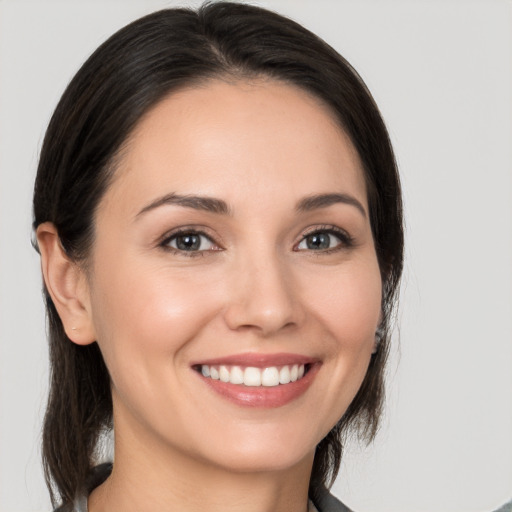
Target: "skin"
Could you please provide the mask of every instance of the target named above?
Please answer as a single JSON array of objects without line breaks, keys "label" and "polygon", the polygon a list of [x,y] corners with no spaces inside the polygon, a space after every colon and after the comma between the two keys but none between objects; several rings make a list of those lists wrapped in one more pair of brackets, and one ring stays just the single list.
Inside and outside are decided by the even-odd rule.
[{"label": "skin", "polygon": [[[370,227],[363,170],[356,150],[322,103],[296,87],[268,80],[249,82],[214,81],[169,95],[140,121],[123,152],[113,181],[97,209],[94,245],[86,271],[63,256],[54,226],[45,223],[38,229],[45,279],[69,337],[78,344],[98,342],[111,375],[115,431],[115,466],[112,476],[89,497],[90,512],[122,511],[306,511],[307,492],[315,447],[341,417],[359,389],[372,355],[381,308],[381,279]],[[198,361],[243,353],[285,353],[305,355],[319,361],[318,370],[305,394],[280,407],[244,407],[213,392],[191,365]],[[222,199],[231,213],[223,214],[167,203],[139,213],[166,194],[197,195]],[[173,249],[172,230],[183,228],[204,231],[201,249],[192,253]],[[348,195],[362,206],[341,202],[297,212],[297,204],[308,196],[334,193]],[[325,233],[333,227],[343,232],[331,236],[328,249],[310,248],[307,235],[316,230]]]}]

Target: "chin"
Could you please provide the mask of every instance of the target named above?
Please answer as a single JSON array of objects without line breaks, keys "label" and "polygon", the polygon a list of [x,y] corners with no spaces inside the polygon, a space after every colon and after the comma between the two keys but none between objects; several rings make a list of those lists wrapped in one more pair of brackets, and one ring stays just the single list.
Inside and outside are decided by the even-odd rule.
[{"label": "chin", "polygon": [[[268,428],[259,428],[253,433],[244,432],[245,435],[236,435],[231,429],[227,430],[223,441],[211,445],[214,449],[207,456],[211,461],[232,471],[241,472],[269,472],[286,470],[303,463],[309,459],[312,463],[317,443],[321,440],[307,435],[302,435],[296,424],[294,429],[273,429]],[[230,442],[225,442],[229,438]]]},{"label": "chin", "polygon": [[246,450],[236,451],[233,453],[225,454],[215,459],[222,461],[217,465],[222,466],[230,471],[240,473],[264,473],[286,471],[301,464],[310,459],[312,464],[314,454],[314,450],[310,451],[304,451],[295,449],[287,452],[281,448],[280,450],[263,449],[250,451]]}]

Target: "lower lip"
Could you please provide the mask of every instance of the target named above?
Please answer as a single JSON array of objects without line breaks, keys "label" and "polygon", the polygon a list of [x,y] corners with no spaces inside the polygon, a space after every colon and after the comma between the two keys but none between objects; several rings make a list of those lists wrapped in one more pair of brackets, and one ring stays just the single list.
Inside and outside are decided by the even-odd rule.
[{"label": "lower lip", "polygon": [[311,384],[321,364],[315,363],[301,379],[287,384],[269,387],[262,386],[254,387],[241,385],[237,385],[205,377],[198,373],[199,377],[214,391],[226,399],[240,406],[267,408],[274,408],[286,405],[304,394]]}]

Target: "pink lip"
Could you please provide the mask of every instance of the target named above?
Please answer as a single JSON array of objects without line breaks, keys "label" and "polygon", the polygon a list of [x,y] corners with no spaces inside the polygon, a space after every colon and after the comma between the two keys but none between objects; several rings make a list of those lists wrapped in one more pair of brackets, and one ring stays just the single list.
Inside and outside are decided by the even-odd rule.
[{"label": "pink lip", "polygon": [[258,353],[245,353],[194,362],[193,361],[192,366],[205,365],[211,366],[218,365],[225,365],[263,368],[267,367],[300,364],[312,364],[318,362],[318,359],[302,355],[289,353],[264,354]]},{"label": "pink lip", "polygon": [[295,354],[262,354],[248,353],[212,359],[195,363],[191,366],[197,368],[202,364],[211,366],[224,365],[230,365],[249,366],[261,368],[297,364],[308,364],[308,371],[302,378],[292,383],[270,387],[253,387],[228,383],[204,377],[199,371],[194,372],[209,388],[222,397],[239,406],[266,408],[274,408],[283,406],[302,396],[307,390],[313,381],[321,366],[321,362],[318,359]]}]

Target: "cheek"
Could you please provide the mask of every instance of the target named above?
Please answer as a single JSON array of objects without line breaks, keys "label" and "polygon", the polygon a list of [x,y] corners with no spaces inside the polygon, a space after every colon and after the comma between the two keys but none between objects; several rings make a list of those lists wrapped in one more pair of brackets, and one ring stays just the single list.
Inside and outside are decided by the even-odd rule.
[{"label": "cheek", "polygon": [[324,286],[325,293],[320,293],[320,287],[315,287],[316,293],[311,297],[312,310],[319,324],[323,326],[326,339],[324,346],[324,363],[328,369],[329,380],[325,384],[327,393],[332,397],[335,403],[331,420],[336,422],[345,411],[357,392],[366,374],[375,342],[375,331],[381,315],[381,296],[382,290],[380,272],[376,259],[371,258],[366,262],[362,261],[331,274],[330,280],[325,279]]},{"label": "cheek", "polygon": [[317,281],[317,286],[311,291],[311,306],[317,317],[327,328],[338,345],[345,350],[366,350],[370,344],[373,348],[375,332],[381,313],[381,299],[382,289],[380,273],[377,262],[370,260],[369,264],[356,264],[323,277],[323,282]]},{"label": "cheek", "polygon": [[95,277],[96,289],[100,292],[94,296],[92,301],[94,322],[98,341],[114,381],[119,368],[130,368],[134,371],[144,371],[145,363],[150,361],[153,357],[162,357],[179,362],[180,356],[187,344],[215,314],[217,301],[214,287],[205,288],[204,283],[198,282],[188,274],[171,273],[163,267],[137,266],[128,261],[101,270]]}]

